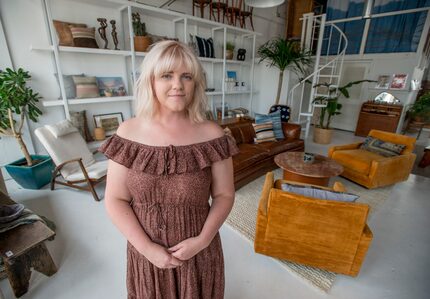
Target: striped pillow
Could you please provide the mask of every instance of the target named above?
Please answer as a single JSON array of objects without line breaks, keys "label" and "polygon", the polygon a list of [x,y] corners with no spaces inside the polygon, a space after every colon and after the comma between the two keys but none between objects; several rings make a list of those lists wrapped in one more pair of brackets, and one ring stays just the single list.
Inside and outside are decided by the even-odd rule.
[{"label": "striped pillow", "polygon": [[74,27],[70,27],[71,32],[73,37],[73,45],[76,47],[97,48],[99,48],[95,39],[95,29],[94,27],[88,28]]},{"label": "striped pillow", "polygon": [[213,39],[211,38],[205,39],[198,36],[195,36],[199,52],[199,56],[202,57],[216,58],[215,57],[214,52]]},{"label": "striped pillow", "polygon": [[255,123],[258,124],[264,123],[271,122],[273,123],[273,127],[275,138],[281,140],[279,139],[284,139],[284,134],[282,128],[281,115],[281,111],[278,110],[267,115],[255,113]]},{"label": "striped pillow", "polygon": [[276,139],[274,135],[273,127],[273,123],[271,122],[266,122],[268,123],[256,124],[252,124],[255,131],[256,137],[254,140],[255,143],[260,143],[272,141],[276,141]]},{"label": "striped pillow", "polygon": [[76,87],[76,98],[90,98],[99,97],[99,90],[96,82],[96,77],[74,76],[73,77],[73,81]]}]

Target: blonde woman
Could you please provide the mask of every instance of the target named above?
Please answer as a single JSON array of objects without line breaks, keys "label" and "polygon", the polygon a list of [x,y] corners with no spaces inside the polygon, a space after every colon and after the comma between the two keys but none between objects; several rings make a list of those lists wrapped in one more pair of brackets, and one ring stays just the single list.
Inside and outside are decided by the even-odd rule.
[{"label": "blonde woman", "polygon": [[[195,298],[224,298],[224,265],[220,237],[218,231],[231,210],[234,199],[233,169],[231,156],[238,151],[234,141],[214,122],[203,120],[206,106],[205,86],[202,68],[198,60],[188,46],[176,41],[164,41],[155,44],[144,59],[136,89],[137,103],[136,108],[137,116],[123,123],[118,130],[100,149],[109,159],[105,198],[107,211],[111,219],[128,241],[127,254],[127,287],[129,299],[174,298],[182,299]],[[213,203],[208,203],[210,195]]]}]

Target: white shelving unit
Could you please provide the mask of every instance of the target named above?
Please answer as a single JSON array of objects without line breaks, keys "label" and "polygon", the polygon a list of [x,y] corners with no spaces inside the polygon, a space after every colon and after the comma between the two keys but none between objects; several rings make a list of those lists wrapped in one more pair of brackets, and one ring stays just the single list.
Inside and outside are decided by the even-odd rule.
[{"label": "white shelving unit", "polygon": [[[123,0],[66,0],[72,2],[78,2],[115,10],[120,16],[121,20],[117,24],[118,37],[123,46],[121,50],[100,49],[59,46],[53,21],[58,18],[52,15],[51,8],[57,1],[49,0],[41,0],[44,7],[47,29],[50,36],[51,45],[31,45],[31,51],[44,51],[52,53],[61,93],[61,100],[43,101],[44,107],[63,106],[67,119],[69,115],[69,105],[103,104],[124,102],[131,103],[134,99],[132,92],[132,87],[137,77],[139,66],[146,53],[134,51],[134,46],[131,22],[133,12],[139,12],[148,32],[153,34],[177,38],[184,43],[188,43],[190,34],[206,38],[213,37],[216,58],[199,58],[206,72],[208,87],[216,90],[206,93],[210,101],[211,108],[215,113],[216,107],[222,106],[222,119],[225,115],[224,106],[228,103],[230,108],[245,106],[252,114],[252,99],[255,92],[253,84],[255,59],[255,43],[258,33],[203,19],[139,3]],[[121,73],[128,90],[129,96],[76,99],[70,99],[66,97],[63,79],[63,67],[66,68],[70,60],[66,55],[82,55],[83,59],[93,59],[94,55],[99,55],[123,57],[124,65]],[[239,48],[246,48],[246,61],[230,60],[225,60],[224,55],[227,40],[236,43],[235,51]],[[229,70],[235,71],[238,76],[237,80],[246,83],[247,89],[243,90],[227,91],[225,86],[226,72]],[[72,13],[70,17],[62,21],[81,22],[80,18],[75,20]],[[89,24],[89,26],[98,28],[98,23]],[[94,21],[99,16],[94,15]],[[111,58],[105,57],[106,61]]]}]

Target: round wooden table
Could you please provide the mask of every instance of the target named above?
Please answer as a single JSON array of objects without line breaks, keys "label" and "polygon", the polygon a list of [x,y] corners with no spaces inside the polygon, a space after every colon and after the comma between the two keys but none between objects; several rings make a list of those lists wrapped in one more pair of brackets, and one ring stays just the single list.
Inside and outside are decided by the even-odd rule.
[{"label": "round wooden table", "polygon": [[283,178],[286,180],[323,186],[328,186],[330,177],[339,176],[343,171],[343,167],[334,160],[324,156],[315,154],[315,159],[313,163],[303,163],[303,152],[285,152],[275,156],[274,161],[279,167],[283,169]]}]

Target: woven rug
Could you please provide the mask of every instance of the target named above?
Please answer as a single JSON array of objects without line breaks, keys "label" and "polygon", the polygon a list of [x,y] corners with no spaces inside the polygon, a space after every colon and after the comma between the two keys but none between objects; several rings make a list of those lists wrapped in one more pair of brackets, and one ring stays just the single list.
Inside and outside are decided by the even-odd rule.
[{"label": "woven rug", "polygon": [[[232,210],[226,222],[234,230],[238,232],[253,246],[255,236],[256,218],[259,200],[263,184],[265,179],[265,175],[251,182],[236,192],[235,202]],[[287,261],[273,258],[275,261],[280,263],[283,267],[299,277],[303,279],[318,289],[327,292],[331,287],[335,280],[336,274],[331,272]],[[336,176],[335,180],[343,183],[347,189],[348,192],[356,194],[360,196],[357,202],[369,204],[371,209],[371,213],[379,207],[390,194],[392,187],[388,187],[371,190],[366,189],[354,183]],[[282,178],[282,172],[279,168],[274,171],[276,180]]]}]

